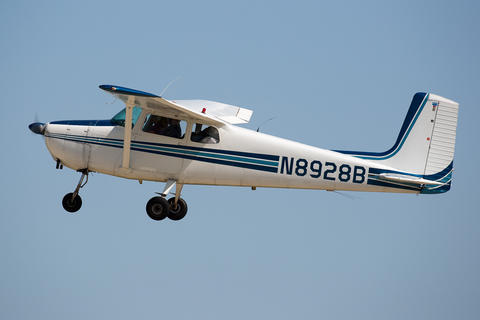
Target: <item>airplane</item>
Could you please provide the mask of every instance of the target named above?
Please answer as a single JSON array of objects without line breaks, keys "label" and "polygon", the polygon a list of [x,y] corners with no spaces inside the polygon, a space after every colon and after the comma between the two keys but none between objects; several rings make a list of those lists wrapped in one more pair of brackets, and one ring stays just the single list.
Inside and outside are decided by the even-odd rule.
[{"label": "airplane", "polygon": [[[56,163],[56,168],[61,170],[65,166],[82,174],[74,192],[67,193],[61,202],[65,210],[72,213],[78,211],[83,203],[78,191],[88,182],[89,173],[95,172],[133,180],[166,182],[163,191],[148,201],[146,210],[149,217],[158,221],[167,218],[176,221],[185,218],[188,208],[181,194],[184,185],[241,186],[255,188],[281,188],[314,189],[332,191],[356,191],[425,194],[441,194],[450,190],[451,185],[459,103],[431,93],[415,93],[397,139],[392,147],[384,152],[364,152],[321,149],[237,126],[236,124],[248,123],[252,115],[251,110],[217,102],[202,100],[179,100],[171,101],[154,94],[113,85],[101,85],[100,88],[125,103],[125,108],[108,120],[75,120],[44,123],[36,122],[29,125],[30,131],[44,136],[46,145]],[[174,187],[173,197],[166,199]]]}]

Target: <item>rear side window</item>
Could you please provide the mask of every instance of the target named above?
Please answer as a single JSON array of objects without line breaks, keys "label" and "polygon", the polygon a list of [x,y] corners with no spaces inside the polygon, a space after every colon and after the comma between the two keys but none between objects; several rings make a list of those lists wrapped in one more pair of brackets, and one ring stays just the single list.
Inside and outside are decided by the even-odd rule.
[{"label": "rear side window", "polygon": [[206,144],[215,144],[219,143],[220,139],[219,136],[219,132],[217,128],[213,126],[204,125],[204,124],[203,124],[198,123],[194,124],[191,136],[191,141]]}]

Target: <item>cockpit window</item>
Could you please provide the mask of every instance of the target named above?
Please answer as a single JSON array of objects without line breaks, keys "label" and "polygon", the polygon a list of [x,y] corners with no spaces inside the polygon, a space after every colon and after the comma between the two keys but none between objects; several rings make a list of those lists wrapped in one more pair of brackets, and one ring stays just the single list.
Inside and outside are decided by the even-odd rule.
[{"label": "cockpit window", "polygon": [[187,122],[172,118],[170,118],[149,114],[146,118],[142,131],[147,132],[179,139],[183,139],[185,131],[187,124]]},{"label": "cockpit window", "polygon": [[[125,107],[124,109],[115,115],[111,120],[115,125],[125,127],[126,109]],[[133,108],[132,117],[132,128],[133,128],[140,115],[142,111],[141,107],[136,106]]]},{"label": "cockpit window", "polygon": [[194,123],[193,130],[191,136],[191,141],[200,143],[209,144],[215,144],[219,143],[219,134],[218,129],[212,126],[203,125],[203,124],[196,123],[195,125]]}]

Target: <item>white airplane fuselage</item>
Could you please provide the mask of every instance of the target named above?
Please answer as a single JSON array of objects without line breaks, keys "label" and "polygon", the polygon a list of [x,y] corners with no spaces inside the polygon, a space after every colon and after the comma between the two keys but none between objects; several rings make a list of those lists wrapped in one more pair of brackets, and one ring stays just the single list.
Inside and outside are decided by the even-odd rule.
[{"label": "white airplane fuselage", "polygon": [[[332,151],[318,148],[242,128],[234,125],[248,122],[252,114],[250,110],[207,100],[190,100],[170,101],[154,94],[118,86],[103,85],[99,87],[124,102],[126,107],[110,120],[76,121],[55,121],[47,124],[36,122],[29,125],[31,131],[45,136],[45,142],[59,169],[65,166],[83,173],[74,191],[65,195],[61,203],[67,212],[77,212],[83,204],[78,191],[87,183],[89,172],[96,172],[133,180],[166,182],[163,192],[149,200],[146,207],[147,214],[154,220],[162,220],[167,217],[174,221],[184,219],[188,209],[186,201],[180,197],[183,186],[189,184],[206,185],[307,189],[378,192],[438,194],[448,192],[451,187],[458,109],[458,103],[434,94],[420,92],[414,95],[397,139],[391,148],[383,152]],[[175,185],[174,197],[166,199]]]},{"label": "white airplane fuselage", "polygon": [[[218,128],[220,137],[218,144],[203,144],[191,141],[190,136],[193,123],[189,123],[183,140],[149,133],[141,131],[142,115],[133,130],[130,160],[131,171],[122,170],[122,155],[124,127],[109,125],[108,120],[98,121],[90,121],[91,125],[85,125],[86,121],[61,121],[47,124],[45,138],[46,144],[54,159],[59,159],[63,165],[75,170],[87,169],[94,172],[143,181],[166,181],[171,179],[184,184],[285,188],[417,193],[421,190],[417,188],[392,188],[368,184],[368,173],[372,164],[368,161],[337,152],[322,149],[227,124]],[[375,168],[384,169],[392,169],[375,163]]]}]

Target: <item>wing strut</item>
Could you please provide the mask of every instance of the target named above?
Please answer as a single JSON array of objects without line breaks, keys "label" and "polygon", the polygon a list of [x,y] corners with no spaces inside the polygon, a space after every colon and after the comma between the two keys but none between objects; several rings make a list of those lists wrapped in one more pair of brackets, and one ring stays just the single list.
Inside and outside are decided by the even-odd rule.
[{"label": "wing strut", "polygon": [[125,130],[124,142],[123,153],[123,160],[121,169],[126,172],[130,172],[132,171],[129,165],[130,155],[131,139],[132,125],[133,112],[135,97],[133,96],[129,96],[127,101],[125,102],[126,106]]}]

